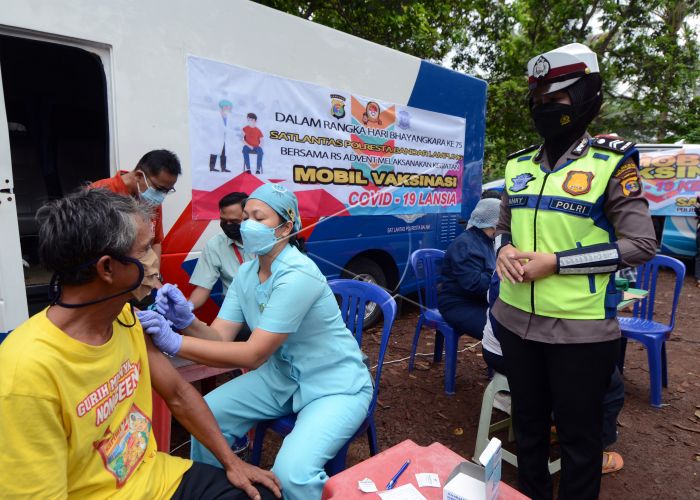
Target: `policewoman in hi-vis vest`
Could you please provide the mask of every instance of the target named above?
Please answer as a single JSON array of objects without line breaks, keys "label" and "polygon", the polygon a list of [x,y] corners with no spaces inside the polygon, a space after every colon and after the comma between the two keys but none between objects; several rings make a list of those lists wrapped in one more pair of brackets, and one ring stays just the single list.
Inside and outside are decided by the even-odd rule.
[{"label": "policewoman in hi-vis vest", "polygon": [[602,83],[595,53],[582,44],[570,44],[532,58],[528,64],[529,88],[528,101],[534,125],[545,142],[510,155],[505,174],[505,188],[496,235],[497,271],[502,281],[500,295],[491,312],[497,321],[496,333],[501,343],[513,402],[513,419],[518,451],[519,488],[533,499],[552,499],[552,485],[548,468],[550,425],[555,423],[562,452],[562,466],[559,499],[597,499],[600,487],[602,444],[602,402],[618,356],[620,331],[615,317],[618,299],[614,284],[614,272],[620,268],[640,265],[655,255],[656,242],[647,203],[642,196],[638,170],[638,153],[632,142],[616,137],[591,137],[586,129],[599,112],[602,101]]}]

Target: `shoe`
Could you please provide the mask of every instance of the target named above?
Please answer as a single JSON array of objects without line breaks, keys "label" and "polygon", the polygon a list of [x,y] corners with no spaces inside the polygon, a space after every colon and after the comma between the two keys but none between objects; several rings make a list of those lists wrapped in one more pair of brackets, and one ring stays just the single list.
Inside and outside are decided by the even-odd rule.
[{"label": "shoe", "polygon": [[229,169],[223,168],[222,167],[221,172],[231,172]]},{"label": "shoe", "polygon": [[218,172],[220,171],[215,168],[210,168],[210,172]]},{"label": "shoe", "polygon": [[256,170],[256,175],[259,175],[263,173],[259,170]]},{"label": "shoe", "polygon": [[608,452],[604,451],[603,455],[602,474],[607,474],[621,470],[624,466],[624,462],[622,457],[619,453],[615,452]]},{"label": "shoe", "polygon": [[245,169],[244,168],[243,173],[251,174],[251,173],[250,169]]}]

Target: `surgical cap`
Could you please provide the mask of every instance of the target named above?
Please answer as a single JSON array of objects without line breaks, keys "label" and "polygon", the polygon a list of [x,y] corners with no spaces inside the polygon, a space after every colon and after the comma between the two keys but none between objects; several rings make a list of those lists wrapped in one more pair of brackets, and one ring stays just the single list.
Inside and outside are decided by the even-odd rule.
[{"label": "surgical cap", "polygon": [[495,228],[499,219],[500,205],[500,200],[493,198],[481,199],[472,212],[467,227],[488,228]]},{"label": "surgical cap", "polygon": [[267,183],[257,188],[247,199],[256,199],[262,201],[268,205],[287,221],[293,222],[293,229],[296,233],[301,230],[302,225],[298,207],[298,201],[295,195],[285,187],[279,184]]}]

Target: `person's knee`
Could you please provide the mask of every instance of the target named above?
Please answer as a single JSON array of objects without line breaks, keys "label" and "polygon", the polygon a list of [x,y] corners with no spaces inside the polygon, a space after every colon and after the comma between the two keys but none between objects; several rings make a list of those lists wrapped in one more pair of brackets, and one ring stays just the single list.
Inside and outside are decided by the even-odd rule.
[{"label": "person's knee", "polygon": [[282,485],[282,489],[288,491],[303,487],[313,480],[321,471],[311,465],[311,463],[300,457],[286,456],[282,456],[278,455],[272,470],[279,479]]}]

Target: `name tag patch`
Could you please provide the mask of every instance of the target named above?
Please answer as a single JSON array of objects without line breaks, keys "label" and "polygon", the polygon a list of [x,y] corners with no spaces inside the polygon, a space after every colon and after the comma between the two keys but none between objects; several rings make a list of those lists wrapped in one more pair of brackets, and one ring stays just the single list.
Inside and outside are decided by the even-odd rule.
[{"label": "name tag patch", "polygon": [[552,210],[559,211],[573,215],[583,217],[589,217],[591,213],[592,205],[587,203],[583,203],[571,200],[556,198],[552,198],[549,203],[549,209]]},{"label": "name tag patch", "polygon": [[526,196],[509,196],[508,200],[508,204],[510,208],[516,208],[526,206],[528,201],[528,197]]}]

